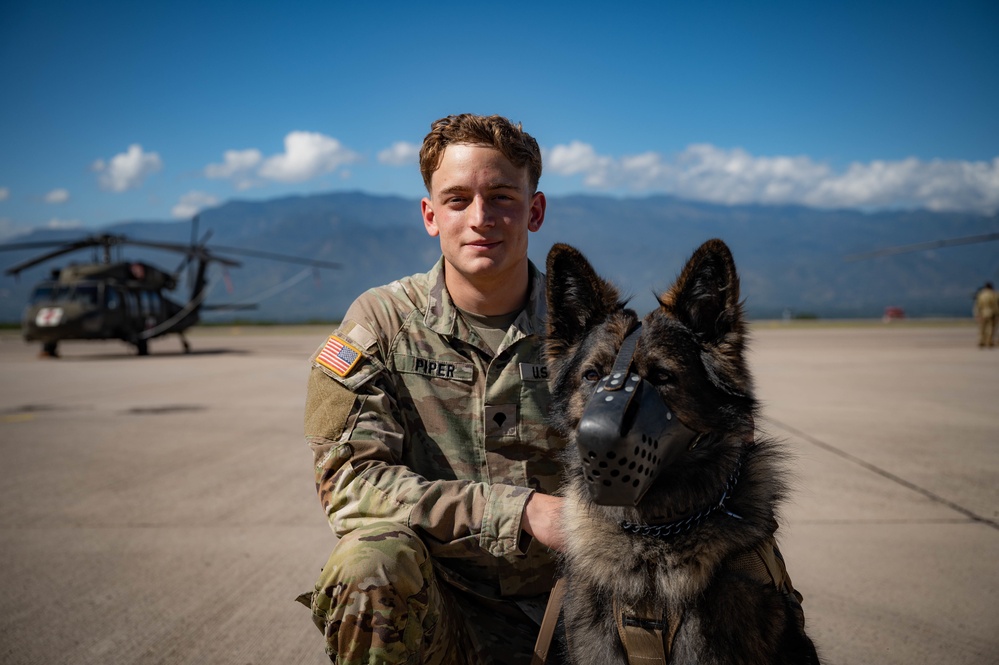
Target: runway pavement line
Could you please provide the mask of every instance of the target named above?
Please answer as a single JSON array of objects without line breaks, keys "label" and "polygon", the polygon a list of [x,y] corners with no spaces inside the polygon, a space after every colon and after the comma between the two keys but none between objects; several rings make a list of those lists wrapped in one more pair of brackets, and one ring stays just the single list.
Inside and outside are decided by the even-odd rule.
[{"label": "runway pavement line", "polygon": [[762,418],[775,426],[835,455],[860,466],[865,469],[947,507],[966,516],[973,521],[984,524],[993,528],[999,530],[999,523],[977,514],[970,510],[892,473],[851,454],[831,444],[822,441],[792,426],[769,417]]}]

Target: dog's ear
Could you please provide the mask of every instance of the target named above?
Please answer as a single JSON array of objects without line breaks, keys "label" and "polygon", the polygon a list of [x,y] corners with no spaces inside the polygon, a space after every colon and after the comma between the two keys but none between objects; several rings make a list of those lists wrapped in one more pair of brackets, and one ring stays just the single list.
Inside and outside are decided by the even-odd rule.
[{"label": "dog's ear", "polygon": [[566,350],[580,340],[587,332],[607,318],[609,314],[621,307],[617,290],[609,283],[600,278],[586,259],[577,249],[565,244],[555,244],[549,252],[546,263],[547,277],[547,300],[548,312],[547,337],[549,349]]},{"label": "dog's ear", "polygon": [[714,343],[720,341],[726,334],[742,331],[742,310],[739,298],[739,281],[732,255],[726,244],[717,238],[704,243],[690,258],[673,287],[659,298],[662,308],[677,318],[707,342]]}]

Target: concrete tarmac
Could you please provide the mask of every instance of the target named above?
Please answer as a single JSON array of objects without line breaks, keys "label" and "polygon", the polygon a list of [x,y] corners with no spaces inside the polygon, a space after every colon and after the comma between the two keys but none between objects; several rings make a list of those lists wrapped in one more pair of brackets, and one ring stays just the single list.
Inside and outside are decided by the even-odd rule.
[{"label": "concrete tarmac", "polygon": [[[0,335],[0,662],[7,664],[326,664],[321,636],[294,597],[311,586],[334,543],[313,490],[311,456],[300,435],[308,357],[328,333],[322,328],[200,328],[191,335],[193,354],[184,355],[177,339],[153,340],[149,357],[138,358],[117,342],[64,343],[60,360],[42,360],[12,332]],[[999,349],[980,350],[971,324],[813,326],[756,324],[751,359],[765,416],[759,427],[786,440],[794,453],[795,491],[778,536],[795,585],[804,595],[808,628],[827,664],[993,664],[999,653]]]}]

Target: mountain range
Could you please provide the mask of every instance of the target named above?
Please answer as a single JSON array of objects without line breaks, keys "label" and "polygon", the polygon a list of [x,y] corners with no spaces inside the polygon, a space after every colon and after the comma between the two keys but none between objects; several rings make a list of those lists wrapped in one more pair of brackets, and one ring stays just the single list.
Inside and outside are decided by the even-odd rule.
[{"label": "mountain range", "polygon": [[[797,206],[715,205],[662,196],[636,198],[576,195],[549,197],[544,227],[531,236],[530,258],[541,268],[551,244],[564,241],[579,248],[602,275],[616,283],[641,313],[655,306],[655,292],[667,287],[699,244],[708,238],[721,237],[731,248],[739,270],[746,309],[752,319],[788,316],[832,318],[879,318],[888,306],[900,307],[913,317],[969,317],[974,293],[986,280],[999,281],[999,244],[992,241],[855,261],[844,260],[849,255],[894,246],[999,232],[999,216],[925,211],[820,210]],[[416,199],[350,192],[288,197],[259,201],[234,201],[200,212],[199,233],[212,232],[207,246],[228,246],[335,261],[343,268],[318,271],[264,259],[235,257],[244,263],[223,279],[218,265],[209,303],[257,302],[257,309],[238,313],[240,319],[291,322],[339,319],[355,296],[366,289],[430,267],[439,256],[439,243],[424,232]],[[17,321],[34,284],[60,263],[89,261],[86,251],[25,271],[18,280],[6,275],[0,278],[0,321]],[[98,230],[144,240],[190,242],[191,224],[173,221],[131,221],[113,224]],[[131,247],[123,256],[173,270],[181,261],[179,256]],[[8,242],[78,239],[87,233],[79,230],[37,230]],[[0,265],[10,266],[38,253],[18,250],[0,253]],[[205,320],[233,318],[234,313],[206,313]],[[174,296],[184,301],[183,283]]]}]

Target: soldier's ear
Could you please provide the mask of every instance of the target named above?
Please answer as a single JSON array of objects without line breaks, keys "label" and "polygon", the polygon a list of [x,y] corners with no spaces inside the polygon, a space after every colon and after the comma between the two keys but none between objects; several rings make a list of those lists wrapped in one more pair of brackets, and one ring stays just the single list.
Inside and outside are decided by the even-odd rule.
[{"label": "soldier's ear", "polygon": [[528,227],[531,232],[535,232],[539,231],[544,221],[546,209],[546,198],[543,192],[538,191],[531,197],[530,216],[528,222]]},{"label": "soldier's ear", "polygon": [[425,227],[425,229],[430,237],[437,237],[440,232],[436,222],[435,214],[432,201],[429,198],[425,197],[421,201],[421,212]]},{"label": "soldier's ear", "polygon": [[741,333],[743,320],[738,277],[733,257],[727,245],[719,239],[713,239],[706,242],[694,252],[671,289],[659,297],[661,307],[681,321],[704,341],[714,343],[730,333]]},{"label": "soldier's ear", "polygon": [[549,252],[546,263],[547,277],[547,303],[548,309],[547,340],[548,348],[555,354],[574,345],[589,331],[608,317],[610,313],[620,308],[619,295],[614,286],[599,277],[584,256],[572,246],[556,243]]}]

